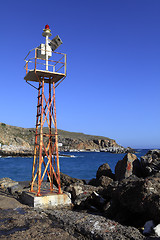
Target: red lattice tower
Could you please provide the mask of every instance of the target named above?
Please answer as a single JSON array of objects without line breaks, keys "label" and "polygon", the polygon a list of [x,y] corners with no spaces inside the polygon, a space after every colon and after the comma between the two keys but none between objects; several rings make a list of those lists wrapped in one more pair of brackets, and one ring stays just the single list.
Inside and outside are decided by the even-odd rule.
[{"label": "red lattice tower", "polygon": [[[52,41],[47,38],[51,36],[51,31],[47,24],[42,34],[46,39],[46,43],[41,45],[37,48],[31,50],[25,59],[26,63],[25,65],[26,73],[25,79],[27,83],[37,89],[38,93],[37,111],[36,120],[35,140],[32,173],[31,192],[37,191],[37,196],[41,196],[41,185],[44,178],[47,174],[50,184],[50,191],[53,192],[53,177],[56,181],[58,186],[58,194],[62,193],[61,189],[60,178],[59,156],[58,149],[58,137],[57,128],[56,111],[55,92],[55,88],[63,81],[66,76],[66,54],[55,52],[55,49],[62,43],[58,35]],[[38,187],[34,186],[37,179]],[[33,81],[33,84],[29,83]]]}]

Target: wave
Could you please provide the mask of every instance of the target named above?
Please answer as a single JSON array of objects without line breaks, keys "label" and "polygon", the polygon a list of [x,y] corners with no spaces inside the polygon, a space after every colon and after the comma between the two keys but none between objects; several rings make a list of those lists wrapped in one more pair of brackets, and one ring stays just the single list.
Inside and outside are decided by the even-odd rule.
[{"label": "wave", "polygon": [[67,155],[59,155],[60,158],[76,158],[78,156],[73,155],[69,155],[65,154]]},{"label": "wave", "polygon": [[[65,154],[67,155],[59,155],[59,158],[77,158],[78,156],[73,155],[69,155]],[[47,156],[44,157],[47,158]],[[53,156],[52,155],[52,157],[53,157]],[[56,156],[55,155],[55,157],[56,157]]]}]

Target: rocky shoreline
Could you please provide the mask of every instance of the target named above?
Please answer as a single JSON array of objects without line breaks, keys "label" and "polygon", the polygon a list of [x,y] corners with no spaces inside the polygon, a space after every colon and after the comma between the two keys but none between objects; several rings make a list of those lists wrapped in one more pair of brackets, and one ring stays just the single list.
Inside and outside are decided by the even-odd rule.
[{"label": "rocky shoreline", "polygon": [[[0,156],[3,157],[11,156],[12,157],[31,157],[35,154],[34,153],[33,147],[18,146],[12,145],[4,145],[0,147]],[[65,151],[64,150],[64,155],[67,152],[71,153],[72,152],[107,152],[119,154],[124,153],[132,153],[136,152],[132,149],[128,147],[129,148],[117,147],[107,147],[109,148],[101,149],[97,149],[87,150],[83,149],[79,150],[77,149],[73,149]]]},{"label": "rocky shoreline", "polygon": [[[0,238],[3,239],[68,239],[104,239],[108,240],[129,239],[136,240],[145,239],[147,240],[160,239],[160,150],[153,150],[142,156],[140,162],[134,154],[129,153],[121,160],[117,163],[114,175],[107,163],[101,165],[97,171],[96,178],[89,181],[88,185],[84,180],[72,178],[62,173],[61,174],[61,183],[63,191],[70,193],[73,205],[73,209],[49,210],[37,209],[24,205],[21,198],[23,191],[29,190],[29,182],[16,182],[10,179],[6,178],[0,180]],[[49,187],[49,183],[44,181],[43,186],[45,188]]]},{"label": "rocky shoreline", "polygon": [[5,145],[1,147],[0,150],[0,156],[5,157],[9,156],[16,157],[32,157],[34,153],[33,149],[29,147],[19,146],[9,145]]}]

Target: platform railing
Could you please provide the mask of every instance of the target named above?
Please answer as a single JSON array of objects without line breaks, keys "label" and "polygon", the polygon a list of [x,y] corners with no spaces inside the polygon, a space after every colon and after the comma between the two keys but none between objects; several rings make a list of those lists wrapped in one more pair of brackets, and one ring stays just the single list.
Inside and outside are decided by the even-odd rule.
[{"label": "platform railing", "polygon": [[[42,51],[46,53],[48,51],[48,52],[53,55],[47,60],[48,61],[47,64],[48,68],[47,72],[52,72],[64,74],[66,77],[66,54],[57,52],[52,52],[54,51],[48,50],[44,50]],[[29,71],[34,69],[35,71],[38,70],[46,71],[46,59],[45,55],[44,53],[44,58],[40,57],[42,58],[37,57],[37,52],[42,50],[40,48],[35,48],[31,50],[30,50],[24,60],[26,62],[24,66],[25,71],[26,69],[26,75],[28,72]]]}]

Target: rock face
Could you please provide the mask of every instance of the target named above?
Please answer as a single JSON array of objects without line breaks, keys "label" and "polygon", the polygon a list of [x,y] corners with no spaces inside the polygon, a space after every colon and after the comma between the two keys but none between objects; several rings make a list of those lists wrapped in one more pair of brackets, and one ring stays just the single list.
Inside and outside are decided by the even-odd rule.
[{"label": "rock face", "polygon": [[145,156],[141,157],[141,163],[143,172],[143,176],[146,177],[146,176],[150,176],[160,171],[160,150],[154,149],[156,150],[150,150]]},{"label": "rock face", "polygon": [[11,126],[4,123],[0,123],[0,142],[1,146],[5,146],[3,145],[10,146],[19,146],[28,148],[32,145],[34,144],[34,137],[35,131],[31,129],[27,129],[18,127]]},{"label": "rock face", "polygon": [[108,164],[109,163],[105,163],[99,167],[97,172],[96,175],[97,180],[98,179],[102,176],[106,176],[112,179],[114,179],[114,175],[111,170]]},{"label": "rock face", "polygon": [[140,163],[136,155],[131,153],[128,153],[123,159],[123,160],[118,161],[117,165],[116,163],[115,172],[115,179],[119,181],[132,175],[140,176],[141,174],[141,168]]},{"label": "rock face", "polygon": [[93,192],[97,190],[97,187],[89,185],[87,185],[81,182],[76,182],[74,183],[73,183],[69,185],[64,188],[65,191],[71,193],[72,201],[75,207],[82,208],[86,208],[88,205],[89,207],[88,202],[88,198],[90,198],[90,196],[91,196]]},{"label": "rock face", "polygon": [[160,222],[160,203],[159,205],[160,199],[160,176],[155,176],[151,178],[141,179],[134,176],[130,176],[130,177],[122,180],[122,181],[115,183],[111,183],[104,192],[100,193],[105,197],[111,200],[109,208],[106,211],[106,216],[114,218],[117,221],[119,221],[124,224],[130,224],[134,225],[138,224],[140,225],[147,221],[152,219],[156,222]]},{"label": "rock face", "polygon": [[100,137],[92,136],[88,137],[90,136],[86,135],[87,136],[85,139],[85,135],[78,138],[65,137],[65,138],[60,135],[59,140],[63,145],[62,150],[69,150],[73,149],[80,150],[98,150],[107,148],[112,147],[116,147],[120,146],[115,142],[117,141],[110,139],[100,139]]},{"label": "rock face", "polygon": [[101,165],[98,169],[96,175],[96,179],[94,178],[90,180],[88,184],[91,185],[96,186],[100,186],[105,187],[109,185],[115,178],[115,176],[112,172],[108,164],[109,163],[105,163]]},{"label": "rock face", "polygon": [[[84,181],[79,179],[73,178],[61,172],[60,174],[61,186],[63,188],[71,185],[72,184],[77,183],[78,184],[82,184],[83,186],[84,182]],[[53,176],[53,182],[57,187],[57,182],[54,177],[54,174]]]},{"label": "rock face", "polygon": [[106,188],[109,184],[113,182],[113,179],[109,177],[105,176],[102,175],[97,181],[97,185],[99,186],[103,186],[101,187]]},{"label": "rock face", "polygon": [[6,146],[8,145],[5,145],[1,147],[0,152],[0,156],[5,156],[3,157],[8,156],[33,156],[33,149],[30,147],[18,146],[12,145]]}]

